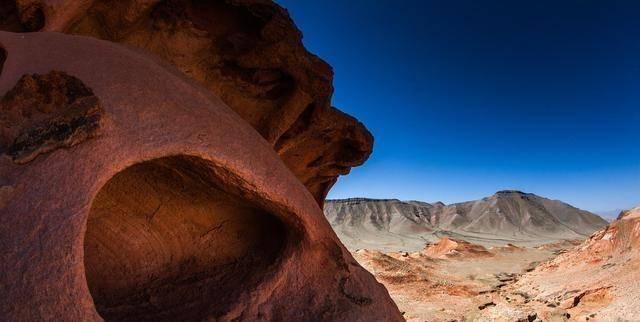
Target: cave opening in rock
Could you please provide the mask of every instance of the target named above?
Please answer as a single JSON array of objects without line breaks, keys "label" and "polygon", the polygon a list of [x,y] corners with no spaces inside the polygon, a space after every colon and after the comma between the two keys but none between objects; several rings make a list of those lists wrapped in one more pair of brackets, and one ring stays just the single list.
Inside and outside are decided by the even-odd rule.
[{"label": "cave opening in rock", "polygon": [[103,186],[92,203],[84,243],[84,259],[87,282],[97,311],[106,321],[198,321],[224,314],[240,294],[254,288],[266,274],[274,270],[282,255],[287,237],[285,226],[279,219],[228,190],[212,169],[211,164],[199,158],[187,156],[171,156],[135,164],[118,173]]}]

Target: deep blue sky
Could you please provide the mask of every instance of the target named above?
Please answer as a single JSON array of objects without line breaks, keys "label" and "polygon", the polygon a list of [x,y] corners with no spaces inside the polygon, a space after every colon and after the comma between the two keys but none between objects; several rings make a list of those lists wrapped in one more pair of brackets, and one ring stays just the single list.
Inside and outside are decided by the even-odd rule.
[{"label": "deep blue sky", "polygon": [[455,202],[481,198],[502,189],[517,189],[564,201],[591,211],[627,208],[640,203],[640,1],[476,1],[404,1],[340,0],[320,1],[278,0],[288,10],[303,33],[305,46],[332,65],[335,73],[333,104],[361,120],[375,136],[374,153],[366,164],[338,181],[328,197],[341,198],[357,196]]}]

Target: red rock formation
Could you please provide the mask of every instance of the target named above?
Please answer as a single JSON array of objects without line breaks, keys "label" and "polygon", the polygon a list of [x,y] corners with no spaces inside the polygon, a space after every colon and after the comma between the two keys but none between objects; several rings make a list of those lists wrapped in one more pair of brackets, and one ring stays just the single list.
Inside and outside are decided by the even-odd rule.
[{"label": "red rock formation", "polygon": [[[215,95],[158,59],[114,43],[91,38],[52,33],[17,34],[0,32],[0,44],[7,56],[0,75],[2,141],[0,167],[0,321],[96,321],[100,320],[149,321],[246,321],[265,320],[288,321],[400,321],[402,317],[383,286],[357,264],[337,238],[313,198],[262,137]],[[30,158],[20,158],[25,150]]]},{"label": "red rock formation", "polygon": [[569,266],[580,263],[592,263],[597,264],[612,259],[631,258],[636,261],[640,261],[640,257],[638,253],[640,249],[640,206],[631,210],[622,213],[619,218],[603,229],[596,232],[592,235],[583,243],[573,250],[558,257],[547,266],[542,266],[541,270],[550,267]]},{"label": "red rock formation", "polygon": [[486,248],[480,245],[470,243],[462,240],[443,237],[437,243],[427,245],[423,251],[424,254],[430,257],[437,258],[457,257],[463,255],[466,257],[487,257],[494,256]]},{"label": "red rock formation", "polygon": [[213,92],[246,120],[274,147],[285,163],[310,191],[321,206],[327,193],[339,175],[348,173],[351,167],[362,164],[372,151],[373,137],[360,122],[330,106],[333,73],[331,67],[303,47],[301,40],[302,36],[283,8],[267,0],[194,1],[190,0],[148,1],[125,0],[116,2],[103,0],[62,1],[56,0],[5,0],[0,7],[0,29],[12,31],[54,31],[95,37],[140,48],[158,55]]},{"label": "red rock formation", "polygon": [[17,163],[29,162],[39,155],[61,147],[71,147],[88,138],[95,136],[102,113],[101,107],[95,95],[77,79],[60,72],[52,72],[44,76],[36,75],[26,75],[21,78],[13,89],[6,93],[0,101],[0,150],[5,152]]},{"label": "red rock formation", "polygon": [[531,272],[524,275],[514,286],[515,291],[536,295],[539,303],[549,303],[549,306],[533,306],[539,316],[544,317],[549,315],[568,314],[575,321],[594,320],[635,320],[640,314],[640,308],[637,304],[637,296],[640,292],[640,285],[637,280],[640,267],[640,206],[625,213],[607,227],[595,233],[580,245],[539,266]]}]

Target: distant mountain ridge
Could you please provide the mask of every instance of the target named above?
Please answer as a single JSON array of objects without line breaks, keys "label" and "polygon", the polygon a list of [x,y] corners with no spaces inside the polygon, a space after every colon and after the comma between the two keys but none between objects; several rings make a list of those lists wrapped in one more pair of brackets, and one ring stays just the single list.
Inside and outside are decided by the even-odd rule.
[{"label": "distant mountain ridge", "polygon": [[607,225],[607,221],[596,215],[557,200],[553,200],[515,190],[502,190],[491,196],[477,200],[447,205],[441,202],[429,203],[418,201],[402,201],[395,199],[378,199],[356,198],[336,200],[327,200],[324,210],[328,219],[343,242],[351,249],[364,248],[387,250],[414,250],[423,247],[426,242],[432,242],[443,236],[451,236],[486,245],[511,243],[533,244],[564,239],[581,239]]}]

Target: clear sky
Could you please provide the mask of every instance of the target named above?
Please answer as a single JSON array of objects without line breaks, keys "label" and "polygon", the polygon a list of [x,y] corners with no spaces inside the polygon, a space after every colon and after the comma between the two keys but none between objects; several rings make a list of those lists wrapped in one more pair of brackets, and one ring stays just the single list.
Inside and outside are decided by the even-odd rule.
[{"label": "clear sky", "polygon": [[374,152],[365,165],[340,178],[328,198],[363,197],[411,199],[449,203],[477,199],[503,189],[517,189],[568,202],[581,208],[593,211],[627,208],[640,204],[640,1],[549,1],[497,1],[457,0],[423,1],[327,0],[320,1],[276,0],[287,9],[304,35],[305,46],[333,66],[335,74],[333,105],[361,120],[375,136]]}]

